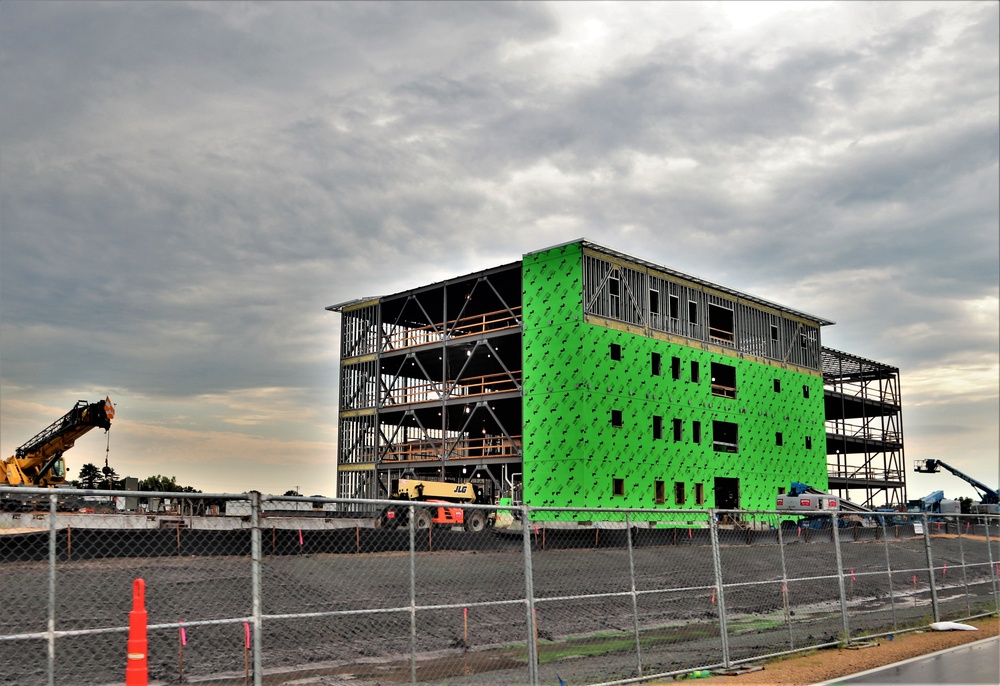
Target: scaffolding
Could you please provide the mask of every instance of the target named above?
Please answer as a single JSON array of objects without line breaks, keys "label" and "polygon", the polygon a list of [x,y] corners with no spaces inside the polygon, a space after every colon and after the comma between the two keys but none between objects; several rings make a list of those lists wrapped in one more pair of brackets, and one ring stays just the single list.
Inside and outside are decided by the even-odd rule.
[{"label": "scaffolding", "polygon": [[829,484],[830,490],[842,498],[857,502],[869,508],[902,506],[907,502],[899,369],[894,367],[824,347],[822,351],[822,367],[824,380]]},{"label": "scaffolding", "polygon": [[519,262],[385,297],[364,299],[326,308],[342,314],[340,415],[339,420],[338,493],[347,498],[387,498],[393,494],[395,481],[402,476],[475,483],[485,499],[494,500],[512,473],[522,471],[521,406],[522,380],[521,355],[521,267]]}]

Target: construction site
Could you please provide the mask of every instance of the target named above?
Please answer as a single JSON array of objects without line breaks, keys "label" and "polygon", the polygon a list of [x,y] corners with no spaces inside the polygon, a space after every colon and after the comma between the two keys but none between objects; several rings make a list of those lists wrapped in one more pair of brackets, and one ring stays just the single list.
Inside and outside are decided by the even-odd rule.
[{"label": "construction site", "polygon": [[[1000,611],[1000,501],[996,490],[938,458],[916,462],[915,472],[949,473],[974,487],[981,498],[966,511],[939,490],[916,500],[907,495],[899,369],[821,345],[821,330],[833,322],[581,240],[527,254],[521,261],[396,294],[330,306],[341,314],[338,497],[176,493],[70,488],[65,455],[87,432],[112,427],[114,404],[82,400],[4,459],[0,491],[0,564],[15,589],[6,609],[16,618],[0,636],[0,678],[20,684],[117,684],[126,630],[130,668],[161,683],[424,683],[511,684],[628,682],[703,672],[736,673],[773,655],[866,642],[870,637],[920,629],[932,621],[989,617]],[[134,617],[148,615],[149,643],[134,643]]]}]

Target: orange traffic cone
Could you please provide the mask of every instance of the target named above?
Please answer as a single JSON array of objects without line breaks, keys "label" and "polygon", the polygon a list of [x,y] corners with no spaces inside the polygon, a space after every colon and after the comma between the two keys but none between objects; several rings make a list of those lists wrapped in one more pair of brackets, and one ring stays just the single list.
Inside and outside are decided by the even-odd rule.
[{"label": "orange traffic cone", "polygon": [[133,586],[132,609],[129,615],[129,635],[127,647],[126,686],[148,686],[147,637],[147,614],[144,603],[145,589],[144,579],[135,579]]}]

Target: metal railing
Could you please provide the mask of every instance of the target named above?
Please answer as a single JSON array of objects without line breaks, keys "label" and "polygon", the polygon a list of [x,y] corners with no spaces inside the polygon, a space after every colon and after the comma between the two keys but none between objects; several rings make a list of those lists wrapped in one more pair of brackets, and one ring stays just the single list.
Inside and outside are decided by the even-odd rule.
[{"label": "metal railing", "polygon": [[902,432],[898,430],[880,428],[864,423],[850,423],[844,420],[828,420],[826,424],[827,432],[834,435],[854,439],[888,443],[899,443],[902,438]]},{"label": "metal railing", "polygon": [[512,329],[520,326],[521,306],[467,316],[462,318],[415,327],[402,327],[392,328],[384,337],[384,350],[399,350],[434,343],[438,343],[446,338],[455,339],[493,332],[506,329]]},{"label": "metal railing", "polygon": [[[596,510],[468,505],[460,508],[484,510],[495,524],[483,531],[465,531],[462,525],[419,528],[422,503],[241,495],[185,495],[183,509],[170,500],[179,494],[0,488],[3,503],[12,508],[37,498],[47,509],[0,512],[0,571],[4,586],[4,622],[0,632],[0,681],[22,684],[100,684],[121,682],[126,661],[127,625],[134,579],[145,579],[151,681],[275,684],[324,675],[354,683],[551,684],[631,683],[747,664],[798,651],[848,644],[925,627],[935,621],[956,621],[1000,613],[1000,516],[856,515],[825,513],[797,520],[788,513],[705,510]],[[361,503],[375,513],[392,506],[397,518],[359,518],[346,510]],[[94,513],[64,512],[77,499]]]},{"label": "metal railing", "polygon": [[905,481],[905,471],[901,470],[887,469],[869,464],[863,465],[846,465],[846,455],[839,455],[839,461],[827,460],[828,478],[851,479],[865,479],[873,481]]},{"label": "metal railing", "polygon": [[383,393],[383,405],[387,406],[433,402],[449,399],[466,397],[470,398],[500,393],[521,391],[521,369],[508,373],[499,373],[475,376],[441,382],[419,380],[402,386],[389,387]]},{"label": "metal railing", "polygon": [[449,438],[438,440],[414,440],[389,444],[385,447],[382,462],[426,461],[442,459],[442,455],[447,455],[450,459],[485,458],[507,458],[520,454],[522,437],[518,435],[510,438],[503,436],[490,436]]}]

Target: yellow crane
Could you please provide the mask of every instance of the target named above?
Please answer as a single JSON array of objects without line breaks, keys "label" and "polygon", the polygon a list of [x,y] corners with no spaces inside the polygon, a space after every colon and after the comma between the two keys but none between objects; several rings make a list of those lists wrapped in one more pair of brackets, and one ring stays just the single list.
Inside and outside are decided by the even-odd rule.
[{"label": "yellow crane", "polygon": [[14,455],[0,462],[0,485],[50,487],[65,483],[66,473],[63,453],[74,446],[76,440],[94,428],[102,428],[108,431],[115,413],[110,398],[93,403],[81,400],[67,413],[16,450]]}]

